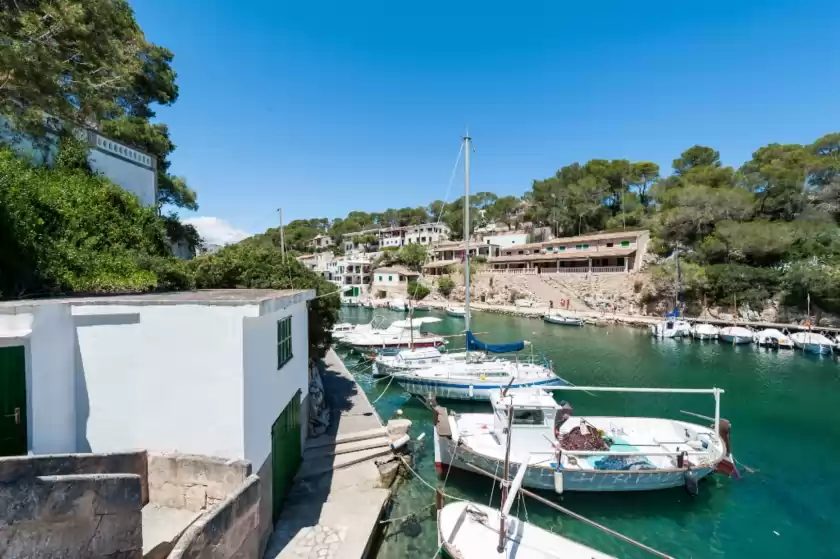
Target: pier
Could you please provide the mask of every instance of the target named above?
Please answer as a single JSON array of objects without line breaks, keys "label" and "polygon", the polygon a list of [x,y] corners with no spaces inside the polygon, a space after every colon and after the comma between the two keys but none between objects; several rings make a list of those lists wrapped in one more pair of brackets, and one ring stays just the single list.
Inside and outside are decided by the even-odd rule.
[{"label": "pier", "polygon": [[327,432],[306,442],[303,461],[268,544],[264,559],[298,559],[305,558],[360,559],[366,556],[381,526],[380,522],[391,496],[389,483],[396,474],[399,462],[392,454],[389,433],[363,391],[332,348],[322,362],[321,372],[325,394],[331,410],[331,424]]}]

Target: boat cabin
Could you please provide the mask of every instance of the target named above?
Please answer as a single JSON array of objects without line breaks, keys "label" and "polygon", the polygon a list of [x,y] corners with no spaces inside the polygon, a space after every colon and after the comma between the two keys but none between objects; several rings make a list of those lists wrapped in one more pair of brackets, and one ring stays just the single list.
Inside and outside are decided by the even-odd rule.
[{"label": "boat cabin", "polygon": [[562,408],[549,393],[537,388],[528,388],[507,391],[506,395],[502,396],[502,391],[494,391],[491,396],[491,402],[494,412],[494,432],[497,440],[505,440],[507,433],[509,407],[513,409],[513,413],[511,429],[517,433],[515,439],[519,443],[526,444],[532,440],[541,448],[545,443],[545,436],[552,440],[556,416]]}]

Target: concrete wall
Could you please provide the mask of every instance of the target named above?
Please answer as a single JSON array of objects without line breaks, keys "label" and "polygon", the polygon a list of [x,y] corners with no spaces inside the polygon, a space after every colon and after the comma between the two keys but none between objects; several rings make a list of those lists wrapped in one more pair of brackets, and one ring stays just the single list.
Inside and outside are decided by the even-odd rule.
[{"label": "concrete wall", "polygon": [[77,349],[76,384],[77,431],[79,450],[101,452],[137,448],[235,458],[243,457],[242,317],[259,312],[257,306],[155,305],[143,306],[92,305],[73,307],[78,343]]},{"label": "concrete wall", "polygon": [[130,559],[142,557],[141,509],[146,501],[146,456],[144,451],[113,455],[64,455],[0,458],[0,504],[0,547],[3,557],[117,557]]},{"label": "concrete wall", "polygon": [[517,233],[515,234],[489,235],[484,237],[482,241],[483,244],[490,244],[499,246],[503,249],[506,247],[523,245],[527,243],[527,234],[523,233]]},{"label": "concrete wall", "polygon": [[251,464],[245,461],[175,453],[148,453],[148,481],[149,501],[160,506],[198,511],[210,508],[224,500],[239,489],[251,474]]},{"label": "concrete wall", "polygon": [[[154,206],[156,195],[156,172],[152,167],[142,166],[114,153],[107,153],[101,148],[90,150],[88,158],[89,163],[93,169],[100,172],[113,182],[132,194],[136,195],[144,206]],[[100,136],[96,140],[108,142]],[[120,146],[124,150],[128,153],[128,148]]]},{"label": "concrete wall", "polygon": [[260,478],[252,474],[238,490],[215,508],[192,525],[179,540],[169,557],[171,559],[250,559],[260,557],[262,549],[258,530],[260,501]]},{"label": "concrete wall", "polygon": [[[257,467],[261,466],[271,454],[271,426],[297,391],[301,390],[301,396],[308,394],[308,318],[306,302],[301,301],[282,308],[274,309],[257,317],[245,318],[244,326],[244,458]],[[278,370],[277,337],[277,322],[288,316],[292,316],[292,336],[293,358]]]},{"label": "concrete wall", "polygon": [[0,346],[23,346],[25,351],[26,369],[26,391],[27,447],[29,451],[36,454],[76,452],[74,378],[74,333],[69,308],[59,305],[19,307],[14,314],[0,314]]}]

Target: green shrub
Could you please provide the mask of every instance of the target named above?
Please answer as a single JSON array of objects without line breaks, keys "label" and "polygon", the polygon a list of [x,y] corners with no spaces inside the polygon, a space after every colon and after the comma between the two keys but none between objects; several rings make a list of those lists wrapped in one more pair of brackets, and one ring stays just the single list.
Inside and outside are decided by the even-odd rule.
[{"label": "green shrub", "polygon": [[454,290],[455,284],[451,277],[447,276],[443,276],[437,281],[438,290],[443,296],[448,298],[452,291]]}]

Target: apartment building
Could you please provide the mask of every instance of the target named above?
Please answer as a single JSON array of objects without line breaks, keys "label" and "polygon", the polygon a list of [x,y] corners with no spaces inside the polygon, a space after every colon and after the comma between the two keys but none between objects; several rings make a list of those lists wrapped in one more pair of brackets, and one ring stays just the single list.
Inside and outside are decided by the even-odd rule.
[{"label": "apartment building", "polygon": [[611,233],[601,233],[554,239],[546,242],[503,247],[499,255],[492,259],[492,271],[496,273],[529,273],[533,274],[552,273],[626,273],[640,271],[649,240],[649,230],[641,230]]}]

